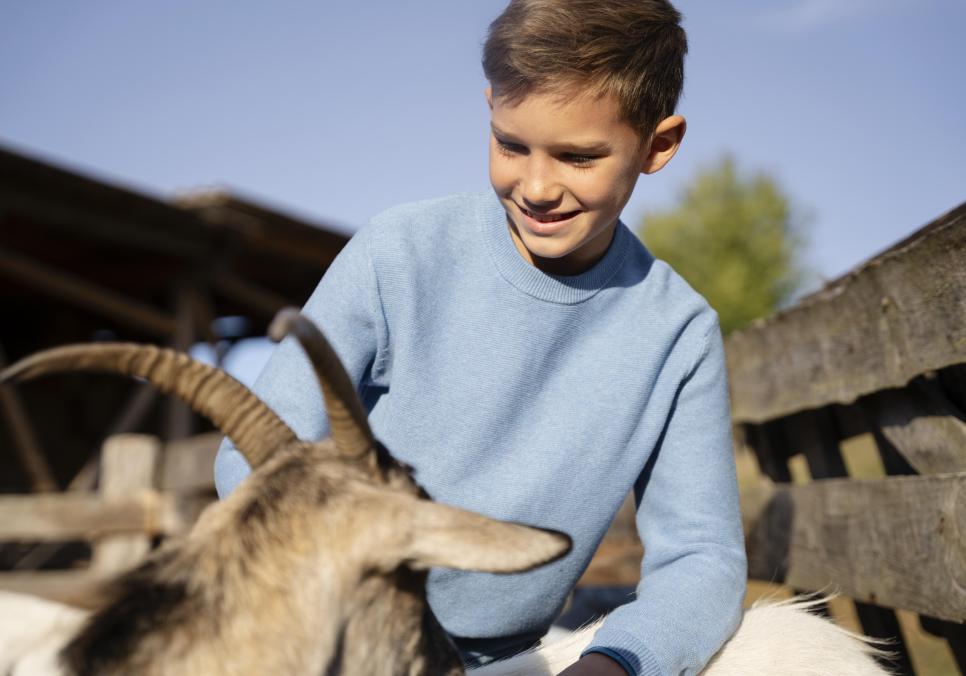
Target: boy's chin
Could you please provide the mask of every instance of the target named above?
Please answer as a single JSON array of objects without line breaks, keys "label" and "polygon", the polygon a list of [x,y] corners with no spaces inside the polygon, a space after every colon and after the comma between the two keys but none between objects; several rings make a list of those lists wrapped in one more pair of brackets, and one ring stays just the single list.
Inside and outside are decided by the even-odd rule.
[{"label": "boy's chin", "polygon": [[532,258],[553,261],[565,258],[574,251],[573,247],[569,247],[565,242],[559,241],[553,241],[551,237],[540,238],[535,241],[531,238],[523,237],[523,243]]}]

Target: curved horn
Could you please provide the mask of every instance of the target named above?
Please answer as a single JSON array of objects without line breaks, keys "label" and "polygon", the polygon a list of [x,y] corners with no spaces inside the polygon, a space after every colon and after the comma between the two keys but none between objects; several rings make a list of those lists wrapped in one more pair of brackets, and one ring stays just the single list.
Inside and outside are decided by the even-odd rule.
[{"label": "curved horn", "polygon": [[299,440],[294,432],[263,402],[246,387],[220,369],[198,362],[187,355],[170,349],[130,343],[98,343],[66,346],[43,351],[22,359],[0,373],[0,382],[24,381],[47,374],[68,371],[104,371],[139,377],[149,381],[164,393],[175,395],[197,412],[207,417],[231,439],[253,468],[265,461],[277,447]]},{"label": "curved horn", "polygon": [[310,359],[323,392],[330,429],[330,435],[343,457],[363,459],[369,456],[375,457],[377,445],[367,421],[367,415],[359,399],[357,392],[334,350],[317,327],[308,319],[292,308],[285,308],[278,313],[268,329],[271,339],[279,341],[290,333],[297,338]]}]

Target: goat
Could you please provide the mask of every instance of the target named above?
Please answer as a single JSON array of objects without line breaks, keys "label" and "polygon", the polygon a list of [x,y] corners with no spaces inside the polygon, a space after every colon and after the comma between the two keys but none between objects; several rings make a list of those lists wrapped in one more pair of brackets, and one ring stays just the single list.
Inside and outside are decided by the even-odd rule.
[{"label": "goat", "polygon": [[[97,344],[56,348],[24,359],[0,374],[0,382],[27,379],[56,371],[103,370],[144,378],[209,417],[236,445],[253,467],[252,475],[227,499],[208,507],[185,539],[172,539],[111,585],[110,602],[87,618],[70,617],[46,638],[41,655],[29,655],[8,672],[20,676],[29,658],[42,665],[59,652],[62,662],[52,673],[66,675],[139,673],[149,676],[190,673],[219,674],[463,674],[459,654],[425,602],[426,570],[434,566],[503,573],[526,570],[566,555],[571,542],[564,534],[501,522],[428,500],[405,466],[397,462],[373,436],[358,397],[335,354],[316,327],[293,311],[284,311],[269,329],[275,339],[294,333],[309,356],[321,385],[330,422],[330,438],[306,443],[249,390],[223,372],[167,349],[130,344]],[[805,604],[770,604],[748,610],[738,632],[705,669],[706,676],[836,673],[814,669],[816,653],[828,652],[852,674],[885,674],[870,656],[874,651],[866,642],[807,612]],[[593,626],[539,650],[473,670],[476,676],[551,674],[576,660],[594,632]]]},{"label": "goat", "polygon": [[288,311],[272,325],[273,336],[296,333],[310,355],[323,391],[330,424],[330,437],[318,443],[305,442],[249,390],[223,372],[167,349],[129,344],[96,344],[56,348],[27,358],[3,371],[0,381],[22,380],[57,371],[104,370],[144,378],[206,415],[233,440],[254,471],[228,499],[207,507],[187,538],[166,543],[140,565],[114,582],[109,603],[90,617],[63,649],[67,674],[332,674],[462,674],[458,653],[428,607],[424,591],[427,569],[440,566],[500,573],[526,570],[569,552],[570,541],[565,535],[497,521],[429,500],[404,468],[374,439],[354,389],[330,346],[311,323]]}]

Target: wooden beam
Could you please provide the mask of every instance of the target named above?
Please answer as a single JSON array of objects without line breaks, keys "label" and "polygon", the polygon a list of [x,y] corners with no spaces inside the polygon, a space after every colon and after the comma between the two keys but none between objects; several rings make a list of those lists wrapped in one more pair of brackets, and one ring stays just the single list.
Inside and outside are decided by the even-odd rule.
[{"label": "wooden beam", "polygon": [[832,403],[849,403],[863,395],[887,388],[901,387],[920,374],[966,361],[966,303],[966,203],[893,248],[787,310],[728,337],[726,347],[734,421],[739,423],[759,422]]},{"label": "wooden beam", "polygon": [[182,532],[186,527],[181,518],[181,511],[176,497],[151,491],[144,491],[136,495],[106,499],[94,494],[74,494],[6,495],[0,496],[0,541],[32,541],[86,539],[113,533],[143,533],[153,535]]},{"label": "wooden beam", "polygon": [[[157,437],[146,435],[125,434],[109,437],[102,447],[99,494],[104,500],[123,499],[153,490],[161,446]],[[113,534],[99,538],[94,546],[91,569],[108,574],[119,572],[129,568],[140,561],[151,549],[151,533],[136,532],[128,534]]]},{"label": "wooden beam", "polygon": [[924,631],[947,640],[954,659],[961,673],[966,673],[966,625],[947,622],[924,616],[920,616],[920,625]]},{"label": "wooden beam", "polygon": [[278,311],[284,307],[292,305],[291,301],[276,293],[258,286],[231,273],[223,272],[215,274],[212,280],[212,285],[216,291],[232,301],[251,310],[263,318],[273,318]]},{"label": "wooden beam", "polygon": [[[842,428],[849,428],[855,431],[865,431],[867,422],[861,410],[853,407],[835,406],[801,413],[778,421],[784,428],[788,437],[803,444],[802,450],[806,458],[811,476],[813,480],[847,477],[848,473],[842,455],[840,442],[844,437]],[[890,660],[878,658],[885,668],[891,668],[901,674],[913,674],[914,672],[906,641],[894,610],[856,600],[854,606],[864,633],[873,638],[890,642]]]},{"label": "wooden beam", "polygon": [[121,243],[135,251],[151,251],[202,260],[212,244],[211,230],[194,215],[167,203],[70,172],[0,149],[0,169],[4,179],[0,184],[0,210],[28,215],[35,227],[56,229],[62,232],[82,231],[84,239],[98,239],[114,244]]},{"label": "wooden beam", "polygon": [[858,600],[892,608],[904,609],[954,622],[966,622],[966,487],[966,473],[946,475],[898,477],[876,480],[827,479],[800,486],[779,486],[760,514],[745,515],[753,523],[748,540],[750,578],[783,582],[796,588],[815,590],[835,589]]},{"label": "wooden beam", "polygon": [[94,609],[102,605],[107,599],[105,584],[108,580],[102,575],[86,569],[65,571],[8,571],[0,572],[0,589],[25,594],[33,595],[78,607]]},{"label": "wooden beam", "polygon": [[884,391],[872,394],[862,400],[871,421],[885,440],[920,474],[931,474],[961,472],[966,471],[966,422],[955,405],[947,399],[938,383],[934,379],[918,378],[905,389]]},{"label": "wooden beam", "polygon": [[[195,330],[190,288],[190,281],[183,278],[173,291],[172,303],[176,320],[176,328],[171,340],[171,347],[180,352],[187,352],[195,341]],[[168,397],[165,402],[164,409],[164,433],[166,441],[189,437],[192,431],[194,414],[191,408],[178,397]]]},{"label": "wooden beam", "polygon": [[14,252],[0,248],[0,274],[65,302],[73,304],[102,315],[122,325],[166,340],[174,333],[176,326],[173,318],[147,305],[131,300],[112,290],[99,286],[73,274],[66,273]]},{"label": "wooden beam", "polygon": [[841,433],[830,410],[826,408],[812,411],[806,411],[783,419],[781,423],[786,437],[791,445],[793,452],[801,452],[805,456],[811,477],[815,479],[820,479],[846,476],[847,472],[839,445]]},{"label": "wooden beam", "polygon": [[[57,490],[57,482],[43,452],[27,413],[15,387],[8,384],[0,384],[0,410],[10,429],[14,446],[20,461],[29,479],[34,492],[48,492]],[[7,366],[6,353],[0,345],[0,371]]]},{"label": "wooden beam", "polygon": [[133,388],[132,393],[124,407],[115,417],[109,428],[108,436],[135,432],[147,416],[153,405],[161,394],[155,385],[148,383],[140,383]]},{"label": "wooden beam", "polygon": [[938,372],[937,377],[948,399],[957,409],[961,413],[966,413],[966,361],[964,363],[945,368]]},{"label": "wooden beam", "polygon": [[774,422],[756,425],[748,424],[743,426],[743,435],[745,442],[752,450],[761,471],[773,481],[783,483],[791,482],[791,476],[787,461],[791,452],[790,448],[781,435],[781,428]]}]

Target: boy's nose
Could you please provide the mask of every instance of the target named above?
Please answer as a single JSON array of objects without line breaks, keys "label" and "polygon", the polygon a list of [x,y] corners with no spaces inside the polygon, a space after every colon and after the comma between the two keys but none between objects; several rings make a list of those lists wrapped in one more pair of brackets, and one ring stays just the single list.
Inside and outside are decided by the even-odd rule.
[{"label": "boy's nose", "polygon": [[522,196],[524,200],[532,206],[541,207],[552,206],[562,198],[562,189],[553,174],[543,162],[537,160],[529,162],[528,170],[523,185]]}]

